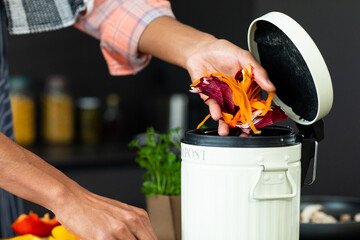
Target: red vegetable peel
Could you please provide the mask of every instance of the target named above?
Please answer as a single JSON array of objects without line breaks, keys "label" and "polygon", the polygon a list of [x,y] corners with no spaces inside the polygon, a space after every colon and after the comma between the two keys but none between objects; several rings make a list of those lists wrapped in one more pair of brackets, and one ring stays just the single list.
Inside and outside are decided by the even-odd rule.
[{"label": "red vegetable peel", "polygon": [[56,226],[60,224],[55,217],[51,219],[50,218],[49,214],[45,214],[43,218],[39,218],[38,214],[32,213],[28,214],[30,215],[22,214],[20,215],[16,221],[12,224],[12,228],[17,234],[21,235],[30,234],[35,235],[39,237],[43,237],[47,236],[51,234],[51,230]]}]

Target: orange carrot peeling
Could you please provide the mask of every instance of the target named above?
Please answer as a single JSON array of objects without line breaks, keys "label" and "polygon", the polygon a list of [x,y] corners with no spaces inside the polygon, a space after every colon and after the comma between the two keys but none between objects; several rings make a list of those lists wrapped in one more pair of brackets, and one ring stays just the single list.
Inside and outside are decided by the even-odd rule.
[{"label": "orange carrot peeling", "polygon": [[209,119],[211,115],[209,113],[205,118],[197,127],[198,130],[202,125],[204,125],[205,122]]}]

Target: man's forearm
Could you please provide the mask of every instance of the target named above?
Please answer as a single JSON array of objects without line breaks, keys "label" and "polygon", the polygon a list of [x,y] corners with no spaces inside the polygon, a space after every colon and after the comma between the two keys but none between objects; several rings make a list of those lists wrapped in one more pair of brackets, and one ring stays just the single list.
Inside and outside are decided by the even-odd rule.
[{"label": "man's forearm", "polygon": [[12,141],[0,132],[0,187],[24,199],[34,202],[54,211],[64,201],[66,192],[71,193],[72,188],[77,189],[81,189],[78,185],[59,171],[44,161],[34,154],[23,148]]},{"label": "man's forearm", "polygon": [[209,34],[205,33],[183,24],[169,17],[159,17],[149,24],[149,25],[145,30],[142,35],[139,42],[139,52],[147,53],[170,63],[186,68],[186,63],[188,58],[201,47],[216,40],[215,37]]}]

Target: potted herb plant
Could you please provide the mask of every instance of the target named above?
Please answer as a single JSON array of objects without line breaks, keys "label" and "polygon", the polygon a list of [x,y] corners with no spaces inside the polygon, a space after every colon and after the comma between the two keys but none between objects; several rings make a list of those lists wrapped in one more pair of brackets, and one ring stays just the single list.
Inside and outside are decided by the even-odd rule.
[{"label": "potted herb plant", "polygon": [[134,140],[129,143],[129,147],[137,149],[137,156],[135,160],[141,167],[147,169],[143,177],[144,180],[142,190],[146,195],[147,210],[154,229],[160,240],[181,240],[181,202],[180,198],[181,190],[181,170],[180,147],[180,137],[179,132],[180,128],[170,129],[168,133],[162,134],[155,132],[154,127],[147,128],[145,139],[145,143],[141,144],[138,141]]}]

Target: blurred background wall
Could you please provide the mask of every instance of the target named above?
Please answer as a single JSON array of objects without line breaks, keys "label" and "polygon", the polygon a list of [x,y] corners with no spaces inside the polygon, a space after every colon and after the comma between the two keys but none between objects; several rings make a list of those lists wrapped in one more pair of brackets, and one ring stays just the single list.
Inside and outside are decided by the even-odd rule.
[{"label": "blurred background wall", "polygon": [[[332,78],[334,90],[334,103],[332,111],[325,119],[325,139],[320,143],[319,150],[318,177],[313,186],[303,188],[303,194],[310,194],[360,196],[360,184],[359,164],[360,149],[358,145],[360,129],[358,122],[357,90],[360,86],[358,78],[360,44],[360,17],[358,13],[360,2],[355,0],[341,1],[331,0],[303,1],[285,0],[253,0],[249,1],[233,0],[218,1],[214,0],[199,0],[195,1],[185,0],[172,0],[173,10],[178,20],[219,37],[227,39],[247,50],[247,29],[253,19],[271,11],[280,11],[290,16],[300,23],[310,35],[318,46],[328,66]],[[99,48],[99,42],[73,28],[68,28],[59,31],[32,35],[9,37],[9,48],[10,74],[15,75],[27,75],[33,80],[33,89],[39,97],[41,93],[45,78],[51,74],[63,74],[69,79],[71,92],[75,99],[82,96],[97,96],[103,101],[108,93],[113,92],[118,93],[121,98],[121,111],[124,117],[126,129],[122,137],[123,146],[137,134],[145,131],[146,127],[153,126],[160,131],[165,131],[168,126],[168,100],[171,94],[184,93],[189,99],[189,129],[194,128],[207,113],[207,109],[197,96],[188,93],[190,79],[186,71],[158,60],[154,58],[146,69],[134,76],[110,76]],[[112,191],[106,183],[95,186],[89,183],[90,172],[78,172],[66,167],[67,173],[84,185],[106,195]],[[139,181],[134,179],[134,187],[124,194],[111,196],[126,201],[128,195],[129,202],[141,206],[145,203],[136,199],[139,193]],[[112,175],[134,176],[133,168],[119,167],[119,171]],[[105,180],[106,172],[100,179],[111,182],[114,180]],[[142,172],[135,169],[140,177]],[[119,180],[119,190],[122,184]]]}]

